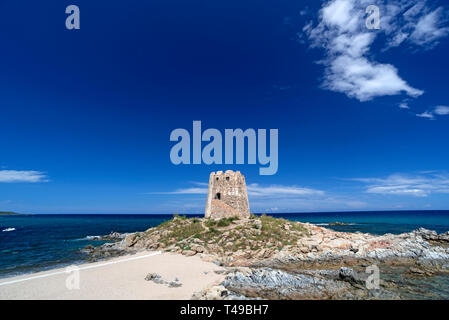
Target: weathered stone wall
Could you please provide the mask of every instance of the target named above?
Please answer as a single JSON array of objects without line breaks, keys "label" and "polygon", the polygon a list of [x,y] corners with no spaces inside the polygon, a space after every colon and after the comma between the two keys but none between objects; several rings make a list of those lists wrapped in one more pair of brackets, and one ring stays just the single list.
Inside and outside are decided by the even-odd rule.
[{"label": "weathered stone wall", "polygon": [[[205,217],[220,218],[224,215],[228,217],[237,215],[241,218],[249,218],[250,212],[245,179],[243,175],[239,171],[235,172],[229,170],[225,172],[219,171],[217,173],[211,172],[209,180],[208,195],[206,204]],[[231,212],[223,213],[223,206],[219,206],[218,200],[236,211],[236,213]]]}]

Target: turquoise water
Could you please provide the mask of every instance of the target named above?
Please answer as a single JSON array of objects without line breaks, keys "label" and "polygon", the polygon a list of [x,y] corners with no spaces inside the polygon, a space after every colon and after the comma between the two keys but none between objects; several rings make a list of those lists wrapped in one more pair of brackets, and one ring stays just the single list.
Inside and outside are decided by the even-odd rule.
[{"label": "turquoise water", "polygon": [[[4,277],[58,267],[84,261],[87,257],[79,250],[89,244],[98,245],[103,242],[89,240],[88,236],[103,235],[108,234],[112,231],[121,232],[143,231],[173,217],[171,215],[22,215],[18,216],[0,216],[0,277]],[[409,232],[420,227],[424,227],[439,232],[439,233],[449,231],[449,211],[396,211],[392,212],[354,212],[279,214],[274,215],[292,220],[326,225],[331,222],[337,222],[351,223],[346,226],[326,226],[335,230],[352,232],[359,231],[377,234]]]}]

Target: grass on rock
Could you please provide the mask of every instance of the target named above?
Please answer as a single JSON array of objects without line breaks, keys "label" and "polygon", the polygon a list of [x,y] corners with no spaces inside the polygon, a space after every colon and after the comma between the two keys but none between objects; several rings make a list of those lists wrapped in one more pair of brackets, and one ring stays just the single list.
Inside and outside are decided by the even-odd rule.
[{"label": "grass on rock", "polygon": [[235,217],[216,220],[208,218],[188,218],[184,216],[176,215],[173,219],[165,222],[156,227],[139,234],[139,241],[145,241],[146,239],[153,238],[159,243],[163,243],[165,248],[169,251],[184,250],[191,250],[194,244],[203,246],[206,251],[223,254],[240,250],[244,252],[269,248],[280,250],[286,246],[295,245],[300,238],[307,234],[307,231],[301,223],[289,221],[285,219],[263,215],[260,217],[253,215],[248,219],[239,219]]}]

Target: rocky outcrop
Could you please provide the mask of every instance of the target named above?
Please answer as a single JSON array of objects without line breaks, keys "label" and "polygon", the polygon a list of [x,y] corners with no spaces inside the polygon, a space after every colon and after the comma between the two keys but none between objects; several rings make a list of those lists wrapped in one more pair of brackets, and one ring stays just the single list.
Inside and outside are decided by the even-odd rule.
[{"label": "rocky outcrop", "polygon": [[107,235],[95,236],[87,236],[86,238],[87,240],[106,241],[118,241],[122,240],[128,235],[127,233],[111,232],[111,233]]},{"label": "rocky outcrop", "polygon": [[[380,235],[338,232],[307,223],[294,222],[265,216],[259,217],[253,216],[249,219],[207,219],[176,217],[172,220],[143,232],[127,235],[125,239],[114,243],[108,243],[98,247],[89,247],[84,250],[96,259],[149,249],[173,252],[188,256],[199,255],[203,260],[215,263],[228,269],[227,279],[220,285],[226,289],[210,288],[208,292],[201,292],[196,295],[197,299],[221,298],[230,299],[243,296],[247,298],[294,299],[367,299],[407,297],[412,298],[426,296],[427,292],[418,292],[414,295],[407,294],[422,287],[419,282],[428,277],[449,275],[449,248],[447,244],[448,233],[440,234],[430,230],[422,229],[397,235],[390,234]],[[377,266],[382,273],[381,287],[377,290],[368,290],[365,282],[369,275],[366,271],[369,266]],[[408,290],[402,290],[398,284],[401,278],[404,282],[402,286]]]},{"label": "rocky outcrop", "polygon": [[115,257],[130,253],[131,252],[124,247],[123,242],[107,243],[100,246],[95,247],[91,245],[89,245],[82,249],[81,252],[88,255],[88,261],[95,261],[107,258]]},{"label": "rocky outcrop", "polygon": [[[222,284],[214,289],[220,288],[221,295],[225,297],[231,295],[254,299],[299,299],[303,300],[324,299],[398,299],[399,295],[383,288],[371,290],[367,290],[363,287],[365,280],[353,270],[349,268],[342,268],[339,270],[323,270],[319,272],[309,272],[308,274],[294,273],[268,268],[240,268],[235,270],[230,270]],[[203,298],[208,299],[212,290],[206,289],[207,293],[203,294]],[[196,296],[202,296],[200,293]]]},{"label": "rocky outcrop", "polygon": [[439,234],[438,235],[435,231],[424,229],[425,228],[420,228],[414,232],[416,236],[418,236],[425,240],[430,241],[437,244],[448,245],[449,245],[449,231],[445,233]]}]

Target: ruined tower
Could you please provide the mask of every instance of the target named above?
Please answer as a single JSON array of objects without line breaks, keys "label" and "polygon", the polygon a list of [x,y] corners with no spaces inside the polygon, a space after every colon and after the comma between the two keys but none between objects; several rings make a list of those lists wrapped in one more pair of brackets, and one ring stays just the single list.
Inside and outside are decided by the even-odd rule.
[{"label": "ruined tower", "polygon": [[208,218],[218,219],[228,217],[237,216],[240,218],[249,218],[250,214],[249,204],[247,194],[245,179],[243,175],[238,171],[227,170],[226,172],[219,171],[210,173],[208,189],[208,193],[205,212],[205,217]]}]

